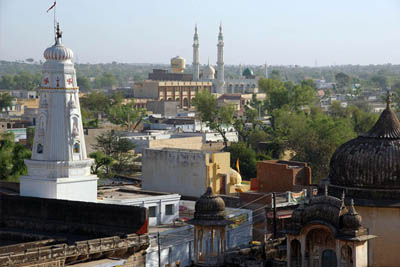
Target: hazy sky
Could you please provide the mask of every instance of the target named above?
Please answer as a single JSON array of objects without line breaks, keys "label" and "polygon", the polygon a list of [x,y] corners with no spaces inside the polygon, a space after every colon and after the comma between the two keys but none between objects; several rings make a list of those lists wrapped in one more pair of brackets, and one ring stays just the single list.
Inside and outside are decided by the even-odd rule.
[{"label": "hazy sky", "polygon": [[[225,64],[263,64],[265,60],[272,65],[281,64],[285,65],[294,64],[314,66],[317,60],[318,66],[338,64],[380,64],[387,63],[400,64],[400,0],[302,0],[257,1],[245,0],[112,0],[57,0],[57,16],[63,32],[63,43],[74,51],[76,63],[104,63],[113,61],[131,63],[168,63],[170,58],[177,55],[183,56],[188,63],[192,63],[192,45],[194,25],[197,21],[199,31],[201,64],[206,64],[208,57],[213,65],[216,60],[216,47],[219,23],[222,21],[225,42]],[[5,60],[25,59],[31,57],[37,60],[43,58],[42,53],[53,41],[53,14],[45,12],[52,4],[53,0],[0,0],[0,59]]]}]

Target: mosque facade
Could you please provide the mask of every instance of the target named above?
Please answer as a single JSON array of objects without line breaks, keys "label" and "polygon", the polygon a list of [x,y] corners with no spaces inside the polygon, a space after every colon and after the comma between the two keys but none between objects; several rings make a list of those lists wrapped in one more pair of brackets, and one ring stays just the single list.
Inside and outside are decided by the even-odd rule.
[{"label": "mosque facade", "polygon": [[[224,60],[224,41],[222,29],[222,25],[219,26],[219,30],[217,46],[217,56],[216,69],[209,63],[200,71],[199,49],[200,45],[197,25],[196,24],[195,29],[193,45],[193,61],[192,65],[193,69],[193,79],[201,81],[209,81],[213,83],[213,92],[218,94],[247,93],[258,93],[258,83],[259,77],[256,77],[251,69],[247,68],[242,72],[240,69],[239,78],[237,79],[225,79]],[[265,77],[267,77],[267,64],[264,65],[265,73]]]}]

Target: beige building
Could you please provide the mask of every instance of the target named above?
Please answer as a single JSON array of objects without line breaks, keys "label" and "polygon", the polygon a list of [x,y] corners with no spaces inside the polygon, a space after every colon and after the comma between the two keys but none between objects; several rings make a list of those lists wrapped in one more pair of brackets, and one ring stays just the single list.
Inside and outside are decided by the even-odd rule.
[{"label": "beige building", "polygon": [[157,100],[172,100],[180,102],[180,108],[190,108],[192,105],[192,100],[200,90],[207,90],[211,93],[212,86],[212,82],[188,81],[154,81],[146,80],[146,81],[135,84],[133,90],[134,94],[134,98],[138,99],[139,98]]},{"label": "beige building", "polygon": [[241,181],[241,176],[235,171],[230,168],[230,153],[226,152],[210,152],[199,150],[194,150],[167,148],[160,148],[156,149],[147,149],[143,151],[142,166],[143,177],[142,184],[143,189],[148,190],[166,192],[173,192],[185,196],[196,197],[200,197],[207,187],[211,187],[213,191],[219,194],[228,194],[236,192],[236,188],[240,187]]}]

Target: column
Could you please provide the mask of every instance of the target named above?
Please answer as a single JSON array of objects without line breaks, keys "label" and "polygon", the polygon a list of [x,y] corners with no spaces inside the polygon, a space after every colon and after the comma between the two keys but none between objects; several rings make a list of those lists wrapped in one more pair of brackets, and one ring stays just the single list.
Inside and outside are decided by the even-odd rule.
[{"label": "column", "polygon": [[302,235],[300,239],[301,249],[301,258],[302,266],[308,266],[306,260],[305,254],[306,244],[306,238],[303,234],[303,237]]},{"label": "column", "polygon": [[198,241],[199,243],[198,236],[199,232],[197,226],[195,226],[194,229],[194,261],[197,262],[198,256]]},{"label": "column", "polygon": [[291,244],[292,238],[288,236],[287,237],[287,267],[291,267]]}]

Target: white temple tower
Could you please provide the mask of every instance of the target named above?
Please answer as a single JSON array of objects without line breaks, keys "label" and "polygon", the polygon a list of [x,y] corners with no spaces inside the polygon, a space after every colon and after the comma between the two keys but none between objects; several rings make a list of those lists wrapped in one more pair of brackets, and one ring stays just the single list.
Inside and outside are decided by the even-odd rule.
[{"label": "white temple tower", "polygon": [[224,76],[224,61],[223,54],[224,44],[222,30],[222,24],[220,24],[219,29],[218,42],[217,46],[218,50],[217,55],[217,75],[216,92],[221,94],[225,93],[225,88],[224,90],[225,85]]},{"label": "white temple tower", "polygon": [[26,196],[95,202],[97,198],[97,176],[89,174],[93,159],[87,159],[79,100],[79,94],[74,66],[72,62],[73,52],[61,43],[62,34],[57,24],[57,31],[54,45],[45,50],[44,55],[46,61],[43,66],[42,84],[40,90],[40,100],[39,113],[37,119],[31,160],[25,160],[28,170],[28,176],[21,177],[20,196]]},{"label": "white temple tower", "polygon": [[200,66],[199,57],[199,40],[197,30],[197,23],[195,26],[195,31],[193,45],[193,64],[192,62],[193,68],[193,79],[196,81],[200,80],[199,79]]}]

